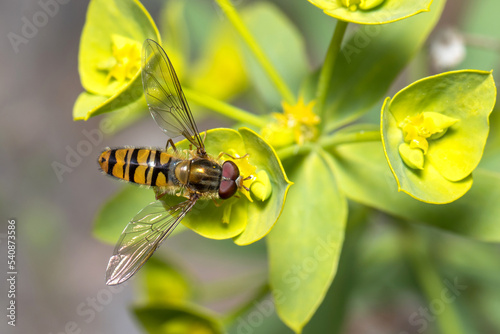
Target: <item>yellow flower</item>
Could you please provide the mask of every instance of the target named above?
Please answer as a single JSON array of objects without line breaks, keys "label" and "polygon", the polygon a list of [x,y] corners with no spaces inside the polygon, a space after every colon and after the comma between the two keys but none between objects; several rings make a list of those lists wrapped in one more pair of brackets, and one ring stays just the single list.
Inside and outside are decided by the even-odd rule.
[{"label": "yellow flower", "polygon": [[286,102],[282,102],[283,113],[272,113],[277,123],[271,123],[262,130],[263,137],[270,142],[273,146],[278,147],[286,146],[294,142],[300,145],[304,144],[305,142],[314,140],[317,135],[316,125],[320,122],[320,117],[313,112],[315,101],[312,101],[307,104],[304,103],[303,97],[299,97],[298,103],[292,106]]},{"label": "yellow flower", "polygon": [[378,6],[379,5],[386,0],[342,0],[342,4],[350,10],[355,11],[359,8],[363,10],[368,10]]},{"label": "yellow flower", "polygon": [[97,65],[100,70],[108,71],[107,80],[109,81],[113,79],[120,83],[120,85],[123,84],[132,79],[139,70],[141,65],[141,44],[136,41],[120,35],[112,35],[112,52],[113,56],[103,62]]},{"label": "yellow flower", "polygon": [[256,179],[256,166],[252,165],[249,161],[250,156],[246,155],[242,157],[234,150],[230,149],[227,153],[231,156],[235,158],[235,159],[230,158],[225,160],[231,160],[237,165],[240,172],[241,177],[243,181],[242,185],[245,186],[240,188],[240,192],[244,194],[250,202],[253,202],[250,192],[246,190],[251,188],[252,184]]},{"label": "yellow flower", "polygon": [[[405,143],[400,145],[399,150],[400,155],[408,166],[414,169],[423,169],[423,156],[427,153],[429,145],[428,140],[433,140],[438,139],[444,135],[449,127],[450,127],[459,120],[436,112],[424,112],[414,116],[407,116],[399,126],[402,130]],[[423,154],[414,151],[419,148]]]},{"label": "yellow flower", "polygon": [[257,174],[255,179],[250,188],[251,193],[259,200],[263,202],[269,198],[272,192],[272,185],[270,181],[268,173],[264,170],[260,170]]}]

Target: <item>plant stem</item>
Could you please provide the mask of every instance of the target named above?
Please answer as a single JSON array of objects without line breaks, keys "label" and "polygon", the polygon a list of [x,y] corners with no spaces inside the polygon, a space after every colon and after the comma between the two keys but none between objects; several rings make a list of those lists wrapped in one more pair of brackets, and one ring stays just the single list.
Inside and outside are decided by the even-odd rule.
[{"label": "plant stem", "polygon": [[259,128],[264,126],[268,123],[263,118],[244,110],[236,107],[224,102],[203,94],[199,93],[185,87],[183,90],[188,100],[193,102],[199,105],[207,108],[234,120],[244,123],[250,124],[259,127]]},{"label": "plant stem", "polygon": [[338,20],[326,55],[324,63],[321,70],[316,92],[317,105],[318,115],[322,118],[325,111],[325,105],[328,93],[329,88],[329,84],[334,71],[335,65],[341,46],[342,42],[348,23],[344,21]]},{"label": "plant stem", "polygon": [[340,132],[328,137],[323,137],[319,142],[322,148],[327,148],[343,144],[372,141],[381,141],[381,135],[380,131],[367,131],[359,130],[361,131],[342,133]]},{"label": "plant stem", "polygon": [[227,324],[231,324],[233,322],[239,317],[245,314],[249,310],[253,307],[254,307],[256,303],[267,295],[268,295],[270,291],[270,287],[266,282],[256,293],[256,295],[243,305],[235,311],[231,313],[224,317],[223,321]]},{"label": "plant stem", "polygon": [[338,133],[332,136],[322,138],[318,142],[314,142],[308,143],[301,145],[294,145],[285,147],[276,151],[281,160],[285,160],[293,156],[300,155],[309,152],[317,147],[325,148],[329,148],[333,146],[350,143],[362,142],[371,141],[377,141],[381,140],[381,136],[379,131],[359,131],[355,132],[343,133]]},{"label": "plant stem", "polygon": [[[431,257],[428,250],[429,244],[423,237],[419,231],[407,224],[402,226],[403,234],[403,247],[405,248],[409,261],[413,268],[418,282],[432,309],[432,303],[437,300],[443,303],[443,293],[449,289],[443,285],[440,275],[433,265]],[[465,334],[465,331],[460,321],[460,317],[455,306],[450,302],[444,305],[444,309],[438,314],[431,315],[435,318],[442,334]]]},{"label": "plant stem", "polygon": [[230,0],[216,0],[218,4],[243,39],[250,49],[281,95],[284,100],[289,104],[294,105],[296,101],[294,96],[291,91],[260,47],[257,42],[248,29],[232,4]]}]

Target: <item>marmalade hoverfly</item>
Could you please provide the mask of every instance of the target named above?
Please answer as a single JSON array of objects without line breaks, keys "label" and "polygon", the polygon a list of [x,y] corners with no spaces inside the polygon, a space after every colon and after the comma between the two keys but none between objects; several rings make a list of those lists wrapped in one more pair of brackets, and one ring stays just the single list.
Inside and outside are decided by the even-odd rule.
[{"label": "marmalade hoverfly", "polygon": [[[107,149],[101,153],[98,161],[102,171],[112,176],[129,182],[152,187],[155,192],[157,200],[144,208],[128,223],[117,243],[106,270],[106,285],[114,285],[122,283],[136,273],[193,207],[198,199],[227,199],[233,196],[239,188],[243,187],[243,179],[236,164],[231,161],[226,161],[221,164],[207,153],[177,76],[169,59],[162,47],[153,40],[148,39],[143,43],[142,60],[142,79],[145,96],[152,117],[162,130],[170,137],[165,150],[142,148],[123,148]],[[186,152],[178,152],[171,138],[183,135],[196,149]],[[167,207],[160,199],[164,194],[176,194],[184,196],[186,200],[174,206]],[[173,149],[167,152],[169,143]]]}]

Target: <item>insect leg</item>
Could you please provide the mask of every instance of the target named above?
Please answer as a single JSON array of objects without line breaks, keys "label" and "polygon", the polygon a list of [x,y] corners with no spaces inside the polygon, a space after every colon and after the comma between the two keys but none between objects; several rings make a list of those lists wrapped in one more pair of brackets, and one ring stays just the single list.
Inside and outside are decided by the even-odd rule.
[{"label": "insect leg", "polygon": [[172,139],[168,139],[165,149],[166,150],[168,150],[169,145],[173,148],[174,152],[177,152],[177,149]]},{"label": "insect leg", "polygon": [[155,187],[154,190],[156,200],[160,199],[161,198],[167,194],[168,192],[168,190],[160,189],[162,188]]},{"label": "insect leg", "polygon": [[250,155],[248,153],[240,157],[235,157],[225,152],[222,152],[218,155],[217,160],[221,158],[224,155],[228,156],[233,159],[235,160],[240,159],[242,159]]}]

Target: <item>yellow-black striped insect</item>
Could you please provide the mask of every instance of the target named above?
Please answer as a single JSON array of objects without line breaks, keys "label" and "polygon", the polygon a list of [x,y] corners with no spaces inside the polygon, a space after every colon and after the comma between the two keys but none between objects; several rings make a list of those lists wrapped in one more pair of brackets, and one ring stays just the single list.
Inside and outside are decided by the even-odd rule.
[{"label": "yellow-black striped insect", "polygon": [[[181,152],[176,149],[172,139],[168,139],[166,150],[143,148],[126,148],[106,149],[98,159],[101,169],[107,174],[126,181],[153,187],[157,201],[150,204],[140,211],[127,225],[118,241],[106,270],[106,284],[113,285],[122,283],[136,273],[191,209],[199,199],[227,199],[233,196],[239,188],[243,186],[243,179],[236,164],[231,161],[220,162],[206,153],[204,145],[174,69],[168,57],[162,47],[154,41],[149,39],[144,42],[142,54],[142,81],[147,104],[153,118],[163,131],[171,138],[183,135],[196,149]],[[177,205],[168,207],[159,199],[166,194],[175,194],[186,196],[186,200]],[[173,149],[167,152],[169,143]]]}]

